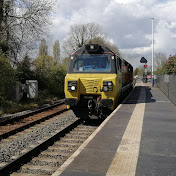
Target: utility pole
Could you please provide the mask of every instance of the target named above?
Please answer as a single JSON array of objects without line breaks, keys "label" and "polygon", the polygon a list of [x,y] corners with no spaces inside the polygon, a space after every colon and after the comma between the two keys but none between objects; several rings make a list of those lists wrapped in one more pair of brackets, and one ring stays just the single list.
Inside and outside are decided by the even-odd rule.
[{"label": "utility pole", "polygon": [[154,86],[154,72],[153,74],[154,70],[154,18],[150,18],[152,21],[152,86]]}]

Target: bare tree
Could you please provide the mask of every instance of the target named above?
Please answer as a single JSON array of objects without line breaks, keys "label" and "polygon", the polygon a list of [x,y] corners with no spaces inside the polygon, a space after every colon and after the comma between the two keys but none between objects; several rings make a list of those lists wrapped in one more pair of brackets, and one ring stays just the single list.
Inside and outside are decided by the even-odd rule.
[{"label": "bare tree", "polygon": [[156,71],[157,69],[162,67],[162,65],[167,59],[166,54],[161,52],[157,53],[156,52],[154,59],[154,65]]},{"label": "bare tree", "polygon": [[63,44],[63,48],[67,55],[71,54],[74,51],[85,44],[90,43],[94,38],[99,36],[102,35],[102,31],[100,25],[96,24],[97,23],[89,22],[91,23],[79,24],[75,24],[71,26],[69,34],[67,38]]},{"label": "bare tree", "polygon": [[56,40],[54,45],[53,48],[53,56],[58,62],[60,59],[60,45],[59,40]]},{"label": "bare tree", "polygon": [[98,24],[91,22],[92,23],[80,24],[75,24],[71,26],[69,34],[67,38],[63,44],[63,49],[65,53],[66,57],[67,56],[69,55],[80,47],[86,44],[92,43],[96,44],[95,43],[105,46],[109,48],[116,53],[120,55],[118,47],[115,46],[115,45],[108,41],[107,36],[103,33],[101,28]]},{"label": "bare tree", "polygon": [[120,53],[118,47],[112,43],[108,41],[107,37],[105,36],[98,36],[100,37],[96,37],[89,42],[93,44],[95,43],[99,44],[108,48],[120,56]]},{"label": "bare tree", "polygon": [[47,29],[47,27],[51,24],[50,22],[49,13],[51,12],[53,5],[52,0],[20,0],[16,1],[12,0],[2,0],[4,1],[0,4],[4,6],[0,10],[0,16],[1,30],[0,39],[4,41],[5,40],[9,47],[11,51],[12,52],[16,54],[21,50],[30,49],[34,44],[44,33]]}]

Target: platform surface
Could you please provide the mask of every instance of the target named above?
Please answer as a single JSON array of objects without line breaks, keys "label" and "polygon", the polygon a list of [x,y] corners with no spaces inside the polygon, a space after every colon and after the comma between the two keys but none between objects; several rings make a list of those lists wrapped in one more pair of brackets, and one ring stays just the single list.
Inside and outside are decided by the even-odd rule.
[{"label": "platform surface", "polygon": [[131,94],[123,104],[116,108],[116,109],[88,139],[70,158],[65,164],[52,175],[54,176],[106,176],[104,175],[111,176],[176,176],[176,108],[164,94],[157,88],[153,87],[149,84],[138,83]]}]

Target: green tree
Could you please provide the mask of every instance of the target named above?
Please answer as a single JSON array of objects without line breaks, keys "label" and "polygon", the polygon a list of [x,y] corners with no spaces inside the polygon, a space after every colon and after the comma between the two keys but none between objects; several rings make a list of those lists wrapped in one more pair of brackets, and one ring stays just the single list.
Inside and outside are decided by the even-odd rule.
[{"label": "green tree", "polygon": [[11,88],[11,86],[14,81],[14,70],[11,65],[7,57],[4,56],[6,55],[0,55],[0,100],[3,100],[7,98],[8,96],[9,91]]},{"label": "green tree", "polygon": [[35,67],[37,72],[40,73],[44,73],[44,75],[46,71],[47,73],[48,69],[49,71],[51,67],[57,65],[57,60],[51,56],[46,55],[42,55],[38,57],[37,57],[34,61],[33,63]]},{"label": "green tree", "polygon": [[39,56],[48,55],[48,47],[46,43],[46,40],[43,38],[41,41],[39,48]]},{"label": "green tree", "polygon": [[59,65],[56,59],[50,56],[46,55],[44,56],[39,56],[39,57],[35,59],[34,64],[36,68],[36,76],[39,83],[39,89],[44,92],[45,92],[46,95],[50,96],[54,96],[63,97],[64,95],[64,79],[66,72],[62,65]]},{"label": "green tree", "polygon": [[66,73],[64,68],[63,70],[63,67],[59,65],[56,65],[50,68],[50,72],[47,75],[47,88],[48,92],[52,95],[62,97],[63,99],[64,95],[64,81],[65,75]]},{"label": "green tree", "polygon": [[163,65],[162,69],[162,73],[167,74],[176,74],[176,55],[169,57],[168,61],[167,59],[166,61]]},{"label": "green tree", "polygon": [[3,40],[2,36],[3,32],[3,28],[2,25],[3,27],[4,13],[4,7],[3,9],[4,5],[4,0],[1,0],[0,3],[0,42],[4,41]]},{"label": "green tree", "polygon": [[54,45],[53,48],[53,57],[58,61],[60,61],[60,45],[59,40],[56,40]]},{"label": "green tree", "polygon": [[61,65],[61,66],[65,71],[66,72],[68,68],[70,60],[69,56],[68,58],[67,56],[63,61]]},{"label": "green tree", "polygon": [[31,70],[31,64],[29,56],[26,55],[23,60],[17,63],[16,75],[16,79],[20,82],[24,84],[25,84],[26,80],[30,80],[31,78],[31,80],[35,79],[35,76],[34,71]]},{"label": "green tree", "polygon": [[134,76],[138,75],[139,73],[139,68],[136,68],[134,71]]},{"label": "green tree", "polygon": [[0,54],[4,54],[2,53],[7,54],[7,52],[9,48],[6,42],[4,41],[0,41]]}]

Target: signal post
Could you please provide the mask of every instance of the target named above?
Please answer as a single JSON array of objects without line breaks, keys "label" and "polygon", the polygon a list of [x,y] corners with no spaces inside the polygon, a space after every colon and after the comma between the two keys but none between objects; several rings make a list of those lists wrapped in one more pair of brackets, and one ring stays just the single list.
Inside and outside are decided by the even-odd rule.
[{"label": "signal post", "polygon": [[144,68],[144,77],[145,81],[144,81],[146,84],[147,80],[147,74],[148,68],[147,70],[147,65],[145,63]]}]

